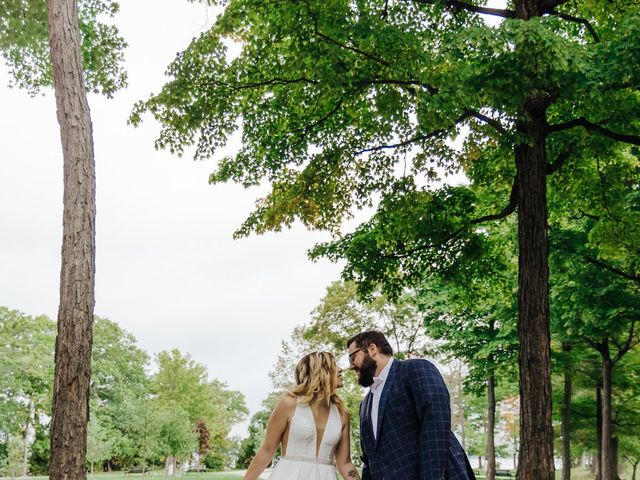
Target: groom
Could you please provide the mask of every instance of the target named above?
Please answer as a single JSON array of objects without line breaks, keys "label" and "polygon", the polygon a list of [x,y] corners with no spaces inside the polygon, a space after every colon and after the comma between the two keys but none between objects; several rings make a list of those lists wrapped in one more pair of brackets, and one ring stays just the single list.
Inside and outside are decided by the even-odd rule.
[{"label": "groom", "polygon": [[401,361],[393,358],[393,350],[383,334],[377,331],[365,331],[346,341],[351,369],[357,373],[359,384],[370,389],[360,406],[360,426],[363,467],[363,480],[473,480],[475,477],[465,453],[451,430],[451,415],[449,395],[443,379],[436,367],[428,361],[419,359]]}]

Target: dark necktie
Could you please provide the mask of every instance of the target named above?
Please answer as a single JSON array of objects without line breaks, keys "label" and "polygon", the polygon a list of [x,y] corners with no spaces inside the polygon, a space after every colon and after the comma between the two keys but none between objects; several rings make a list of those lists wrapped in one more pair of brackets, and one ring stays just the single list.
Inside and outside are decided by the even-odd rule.
[{"label": "dark necktie", "polygon": [[369,393],[366,398],[365,411],[365,419],[368,421],[372,436],[373,436],[373,425],[372,412],[373,398],[373,394]]}]

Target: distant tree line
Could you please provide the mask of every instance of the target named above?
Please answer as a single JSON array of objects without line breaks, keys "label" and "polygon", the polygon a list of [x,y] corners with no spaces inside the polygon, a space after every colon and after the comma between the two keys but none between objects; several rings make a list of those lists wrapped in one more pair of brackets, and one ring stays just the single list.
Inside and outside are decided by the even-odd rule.
[{"label": "distant tree line", "polygon": [[[87,468],[91,471],[118,470],[135,465],[164,468],[175,473],[186,462],[198,463],[216,471],[229,467],[234,460],[237,442],[229,437],[231,427],[244,419],[248,412],[243,394],[229,389],[222,381],[209,378],[206,367],[196,362],[187,354],[175,349],[158,353],[154,358],[152,375],[150,356],[138,346],[133,336],[108,319],[95,317],[87,453]],[[50,415],[54,365],[53,356],[56,328],[55,322],[45,316],[32,316],[0,306],[0,450],[0,473],[7,475],[48,475],[50,454]]]}]

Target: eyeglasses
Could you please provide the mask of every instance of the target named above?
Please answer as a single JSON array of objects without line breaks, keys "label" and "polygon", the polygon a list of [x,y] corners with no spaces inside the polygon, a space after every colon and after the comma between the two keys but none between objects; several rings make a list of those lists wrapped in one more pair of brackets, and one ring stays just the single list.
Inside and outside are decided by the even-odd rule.
[{"label": "eyeglasses", "polygon": [[349,362],[350,366],[354,364],[354,356],[360,351],[365,350],[369,347],[367,346],[356,349],[352,353],[348,354]]}]

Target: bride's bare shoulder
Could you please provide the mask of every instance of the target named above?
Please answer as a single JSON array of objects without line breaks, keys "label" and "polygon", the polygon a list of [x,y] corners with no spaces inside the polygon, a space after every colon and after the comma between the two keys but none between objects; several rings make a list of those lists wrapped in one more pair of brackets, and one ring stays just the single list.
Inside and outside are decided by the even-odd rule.
[{"label": "bride's bare shoulder", "polygon": [[284,394],[281,398],[274,410],[275,414],[290,416],[295,410],[297,403],[297,398],[292,396],[289,394]]}]

